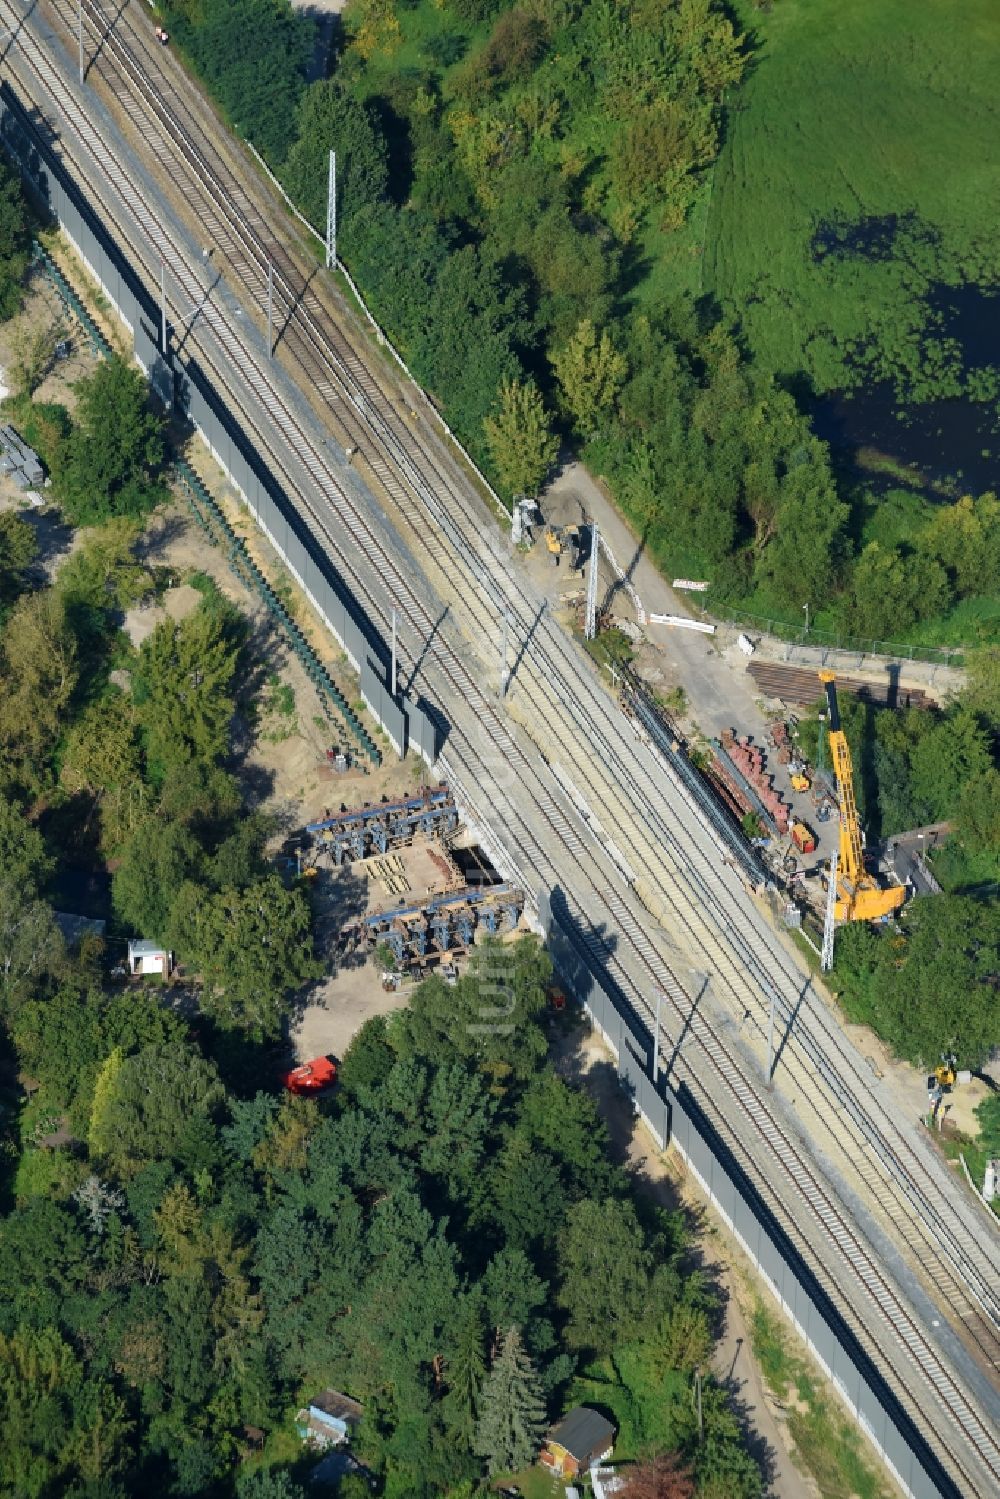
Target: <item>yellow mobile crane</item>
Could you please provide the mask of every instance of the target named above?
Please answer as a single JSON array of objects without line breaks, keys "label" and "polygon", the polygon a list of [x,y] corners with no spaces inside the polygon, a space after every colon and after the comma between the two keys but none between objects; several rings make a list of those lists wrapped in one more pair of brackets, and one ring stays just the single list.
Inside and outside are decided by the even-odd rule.
[{"label": "yellow mobile crane", "polygon": [[829,713],[829,741],[832,763],[838,787],[839,822],[839,845],[837,865],[837,898],[834,917],[838,921],[862,920],[875,921],[900,908],[905,898],[905,888],[899,885],[883,889],[865,869],[860,830],[854,794],[851,757],[846,737],[841,727],[834,672],[821,670],[818,677],[825,684]]}]

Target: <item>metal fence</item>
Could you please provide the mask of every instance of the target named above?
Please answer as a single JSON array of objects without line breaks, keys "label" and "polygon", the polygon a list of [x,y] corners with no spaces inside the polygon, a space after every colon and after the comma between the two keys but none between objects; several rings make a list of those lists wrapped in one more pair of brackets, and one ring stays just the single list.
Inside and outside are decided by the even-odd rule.
[{"label": "metal fence", "polygon": [[66,165],[40,136],[9,82],[0,83],[0,145],[20,174],[36,207],[59,225],[133,337],[136,358],[164,406],[177,410],[195,426],[318,614],[338,640],[361,679],[361,694],[399,754],[411,747],[431,765],[438,754],[440,717],[421,699],[391,696],[388,690],[388,649],[378,630],[335,567],[321,540],[314,536],[296,508],[260,458],[239,421],[214,388],[211,378],[193,359],[160,352],[158,338],[159,311],[155,301],[74,180]]},{"label": "metal fence", "polygon": [[587,953],[593,951],[571,913],[561,892],[557,889],[539,896],[539,918],[552,958],[567,988],[583,1004],[617,1060],[619,1075],[637,1110],[662,1148],[672,1142],[787,1314],[858,1423],[905,1491],[915,1499],[956,1499],[957,1488],[851,1330],[686,1085],[675,1091],[665,1082],[666,1064],[655,1085],[652,1078],[653,1037],[608,973]]},{"label": "metal fence", "polygon": [[968,646],[926,646],[896,643],[888,640],[863,639],[780,620],[756,615],[721,603],[712,602],[707,616],[724,620],[752,633],[766,634],[794,646],[810,647],[822,651],[839,650],[862,658],[873,655],[899,661],[924,662],[934,665],[962,666]]}]

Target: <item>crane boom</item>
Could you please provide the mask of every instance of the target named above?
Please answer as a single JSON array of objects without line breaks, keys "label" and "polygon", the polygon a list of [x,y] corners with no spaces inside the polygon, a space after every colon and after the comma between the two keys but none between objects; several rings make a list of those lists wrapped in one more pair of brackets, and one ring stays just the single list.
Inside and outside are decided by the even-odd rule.
[{"label": "crane boom", "polygon": [[832,764],[838,787],[839,833],[838,869],[842,882],[852,890],[856,889],[864,873],[863,853],[853,783],[853,772],[850,751],[841,723],[834,674],[825,670],[818,673],[825,686],[829,713],[829,742]]},{"label": "crane boom", "polygon": [[829,714],[829,741],[832,764],[838,788],[839,844],[837,867],[837,896],[835,915],[837,920],[879,920],[901,907],[906,891],[899,885],[883,889],[865,869],[862,842],[853,784],[853,770],[849,746],[841,724],[834,672],[821,669],[819,676],[825,687]]}]

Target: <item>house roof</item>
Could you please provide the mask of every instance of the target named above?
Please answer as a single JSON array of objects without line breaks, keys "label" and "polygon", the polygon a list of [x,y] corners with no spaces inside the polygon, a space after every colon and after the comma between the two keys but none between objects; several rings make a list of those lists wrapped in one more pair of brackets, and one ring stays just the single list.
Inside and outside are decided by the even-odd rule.
[{"label": "house roof", "polygon": [[312,1399],[309,1407],[323,1412],[328,1416],[348,1422],[358,1422],[363,1414],[363,1408],[359,1403],[339,1392],[327,1389]]},{"label": "house roof", "polygon": [[70,944],[78,942],[85,935],[92,934],[99,937],[103,937],[106,927],[105,921],[101,919],[91,918],[71,913],[53,912],[55,921],[66,942]]},{"label": "house roof", "polygon": [[606,1418],[590,1408],[581,1406],[573,1409],[549,1430],[547,1440],[555,1442],[582,1463],[596,1451],[604,1452],[614,1443],[615,1428]]},{"label": "house roof", "polygon": [[150,956],[165,953],[165,945],[149,939],[135,939],[128,942],[128,949],[130,956]]}]

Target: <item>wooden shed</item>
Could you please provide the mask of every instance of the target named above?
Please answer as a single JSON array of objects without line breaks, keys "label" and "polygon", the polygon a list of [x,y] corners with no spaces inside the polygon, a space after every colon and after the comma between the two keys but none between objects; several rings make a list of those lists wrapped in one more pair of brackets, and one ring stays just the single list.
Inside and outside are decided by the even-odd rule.
[{"label": "wooden shed", "polygon": [[579,1406],[573,1409],[551,1428],[545,1439],[539,1461],[552,1472],[564,1478],[573,1478],[611,1455],[616,1434],[615,1428],[604,1416],[588,1407]]}]

